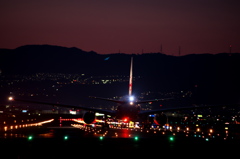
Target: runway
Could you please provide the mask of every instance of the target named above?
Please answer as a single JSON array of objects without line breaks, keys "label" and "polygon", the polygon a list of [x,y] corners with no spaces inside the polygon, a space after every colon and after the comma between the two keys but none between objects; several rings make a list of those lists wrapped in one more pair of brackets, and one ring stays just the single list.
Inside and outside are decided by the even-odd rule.
[{"label": "runway", "polygon": [[80,158],[79,156],[86,154],[91,157],[110,156],[114,153],[114,156],[136,156],[141,157],[142,155],[146,155],[154,157],[165,155],[176,156],[189,155],[189,152],[204,156],[208,155],[213,156],[226,154],[229,156],[236,154],[235,149],[240,146],[239,139],[228,134],[228,138],[226,138],[226,131],[225,134],[212,133],[200,131],[199,132],[186,129],[175,128],[170,129],[156,128],[145,129],[135,128],[125,128],[117,127],[111,128],[93,127],[89,125],[88,126],[77,123],[71,120],[59,123],[59,121],[52,122],[41,125],[32,126],[4,131],[1,131],[0,136],[0,142],[2,150],[2,154],[4,154],[10,158],[57,158],[61,157],[72,158]]}]

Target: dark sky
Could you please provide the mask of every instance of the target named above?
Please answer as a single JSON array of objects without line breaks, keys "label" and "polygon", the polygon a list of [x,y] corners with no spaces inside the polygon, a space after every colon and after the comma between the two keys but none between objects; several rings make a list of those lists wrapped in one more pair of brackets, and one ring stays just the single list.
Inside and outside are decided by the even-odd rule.
[{"label": "dark sky", "polygon": [[0,0],[0,48],[6,48],[13,49],[20,46],[30,44],[46,44],[80,48],[86,51],[95,51],[101,54],[122,52],[125,53],[142,53],[142,48],[144,53],[151,52],[159,52],[162,44],[162,50],[164,54],[177,55],[181,45],[181,55],[192,53],[214,53],[229,52],[229,45],[232,44],[232,52],[240,52],[240,0],[20,0]]}]

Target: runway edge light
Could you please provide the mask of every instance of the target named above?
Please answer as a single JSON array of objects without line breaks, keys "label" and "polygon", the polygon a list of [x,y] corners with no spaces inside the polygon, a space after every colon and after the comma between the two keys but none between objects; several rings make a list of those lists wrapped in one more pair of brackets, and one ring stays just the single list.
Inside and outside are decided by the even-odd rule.
[{"label": "runway edge light", "polygon": [[31,141],[33,138],[33,136],[28,136],[28,140]]},{"label": "runway edge light", "polygon": [[138,141],[139,137],[138,139],[138,136],[135,136],[134,139],[136,141]]},{"label": "runway edge light", "polygon": [[172,136],[170,136],[169,139],[170,141],[174,141],[174,137]]},{"label": "runway edge light", "polygon": [[68,140],[68,136],[64,136],[64,140]]}]

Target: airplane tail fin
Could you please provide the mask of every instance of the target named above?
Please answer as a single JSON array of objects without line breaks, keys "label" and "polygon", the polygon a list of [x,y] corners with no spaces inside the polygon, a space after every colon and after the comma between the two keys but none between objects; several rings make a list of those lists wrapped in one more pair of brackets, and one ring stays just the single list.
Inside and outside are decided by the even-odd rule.
[{"label": "airplane tail fin", "polygon": [[130,71],[129,82],[129,96],[133,95],[132,94],[132,73],[133,61],[133,57],[131,57]]},{"label": "airplane tail fin", "polygon": [[90,98],[93,98],[103,100],[114,102],[118,103],[123,104],[127,102],[129,102],[129,100],[131,101],[133,100],[132,93],[132,86],[133,74],[132,70],[133,72],[133,57],[131,57],[130,71],[129,82],[129,97],[126,99],[130,99],[126,101],[127,100],[116,100],[105,98],[98,97],[94,97],[90,96]]}]

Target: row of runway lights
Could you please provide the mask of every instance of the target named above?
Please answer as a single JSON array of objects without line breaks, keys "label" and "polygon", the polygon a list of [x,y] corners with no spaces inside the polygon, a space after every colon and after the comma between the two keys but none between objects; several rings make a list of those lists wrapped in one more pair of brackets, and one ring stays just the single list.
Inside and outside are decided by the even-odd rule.
[{"label": "row of runway lights", "polygon": [[15,129],[29,127],[36,126],[40,126],[44,124],[49,123],[55,120],[53,119],[49,119],[51,120],[48,120],[36,123],[26,124],[18,125],[4,126],[4,131],[12,130]]},{"label": "row of runway lights", "polygon": [[[177,132],[182,131],[185,133],[186,132],[188,133],[189,131],[193,131],[195,130],[190,130],[189,127],[186,127],[185,130],[181,129],[179,128],[181,127],[178,127],[176,128]],[[82,120],[77,119],[73,119],[71,120],[79,123],[85,125],[84,121]],[[164,128],[164,130],[168,130],[173,131],[173,130],[172,126],[164,126],[163,130]],[[201,132],[201,130],[198,126],[200,125],[196,125],[197,129],[196,127],[195,133],[200,132]],[[228,135],[228,127],[225,127],[225,131],[227,137]],[[209,129],[209,135],[213,134],[213,129]],[[149,128],[154,130],[158,130],[156,129],[160,130],[158,131],[162,130],[161,128]],[[134,128],[129,128],[132,130],[132,129],[139,130]],[[118,128],[120,127],[116,127],[114,128]],[[141,132],[143,131],[141,128]],[[221,134],[217,134],[218,136]],[[156,131],[153,132],[156,133]],[[148,129],[147,132],[149,131]]]},{"label": "row of runway lights", "polygon": [[[207,133],[201,132],[200,128],[196,128],[198,129],[195,131],[190,131],[188,127],[187,126],[186,130],[181,130],[178,126],[175,133],[171,127],[169,128],[160,129],[162,128],[155,129],[157,128],[151,128],[150,130],[144,129],[124,128],[133,131],[139,131],[143,133],[149,133],[153,132],[155,135],[156,133],[162,131],[162,135],[164,135],[168,134],[167,131],[171,132],[171,134],[169,138],[170,141],[172,141],[174,140],[174,136],[176,136],[176,131],[177,133],[181,132],[186,133],[185,137],[193,136],[193,137],[205,139],[205,141],[209,141],[211,137],[213,139],[221,136],[219,135],[221,134],[214,134],[213,129],[209,129],[209,132]],[[100,140],[102,140],[108,133],[108,131],[105,131],[103,134],[101,129],[97,130],[96,128],[91,127],[87,127],[83,125],[79,124],[72,124],[73,127],[79,128],[85,131],[92,132],[96,135],[99,134],[100,136]],[[222,139],[225,140],[228,138],[228,129],[226,126],[225,131],[226,134],[225,137]],[[119,137],[120,136],[116,133],[115,132],[115,137]],[[133,138],[136,140],[138,140],[138,137],[136,136]],[[128,137],[132,137],[131,133],[130,135],[129,133]],[[190,133],[193,132],[193,134]],[[120,127],[119,129],[121,129]]]},{"label": "row of runway lights", "polygon": [[[162,134],[165,135],[167,130],[171,132],[172,134],[169,138],[170,142],[174,140],[174,137],[172,137],[176,135],[171,126],[163,129],[159,128],[158,129],[154,128],[149,129],[151,130],[143,129],[126,128],[124,129],[128,129],[132,131],[137,131],[149,133],[152,132],[155,134],[158,132],[162,131]],[[108,133],[108,131],[103,132],[105,133],[100,132],[102,131],[101,129],[97,130],[96,128],[91,127],[87,127],[83,125],[79,124],[72,124],[73,127],[79,128],[86,131],[92,132],[96,135],[100,135],[99,138],[101,141]],[[52,119],[48,120],[36,123],[28,124],[21,125],[9,126],[9,130],[7,126],[4,127],[4,131],[21,128],[33,126],[40,126],[44,124],[52,122],[55,119]],[[209,129],[209,133],[207,135],[203,135],[206,133],[200,131],[200,128],[197,128],[197,129],[194,133],[193,137],[196,137],[206,139],[204,140],[209,141],[209,138],[215,138],[215,135],[213,135],[213,129]],[[177,127],[176,131],[178,132],[182,131],[182,132],[186,133],[186,137],[188,137],[190,131],[188,127],[187,126],[186,130],[181,130],[180,127]],[[224,138],[224,140],[226,140],[228,136],[228,129],[226,126],[225,131],[226,135]],[[69,137],[68,136],[64,136],[64,140],[68,140]],[[28,140],[32,140],[33,138],[34,137],[30,136],[29,135]],[[138,136],[135,136],[134,139],[137,140],[139,139]],[[114,137],[118,137],[119,136],[116,132]],[[132,135],[130,133],[128,137],[132,137]],[[216,136],[220,136],[220,134],[216,134]]]},{"label": "row of runway lights", "polygon": [[[90,133],[91,133],[91,132],[95,134],[93,135],[100,135],[99,138],[101,140],[103,140],[106,135],[107,137],[108,131],[106,130],[103,134],[101,129],[97,130],[96,128],[91,127],[87,127],[83,125],[79,124],[72,124],[72,126],[78,128],[82,130],[87,131]],[[133,138],[135,141],[139,140],[139,137],[138,136],[134,136]],[[115,137],[118,137],[118,133],[116,131],[115,133]],[[128,138],[129,136],[129,138],[133,136],[130,134],[129,134]]]},{"label": "row of runway lights", "polygon": [[[101,133],[102,131],[101,129],[99,130],[94,129],[96,128],[86,127],[84,125],[76,124],[72,124],[73,127],[79,128],[85,131],[87,131],[91,133],[92,131],[94,134],[95,135],[100,134],[99,139],[102,140],[103,140],[106,135],[107,137],[108,131],[103,132],[105,133]],[[133,138],[136,142],[137,140],[138,142],[139,138],[138,136],[132,136],[130,133],[128,136],[129,138]],[[174,137],[175,135],[174,133],[169,137],[169,141],[174,141]],[[115,137],[119,137],[118,133],[116,131],[115,133]],[[129,130],[133,131],[133,130],[137,131],[137,129],[129,129]],[[149,133],[149,130],[147,130],[147,133]],[[156,131],[153,132],[156,133]],[[127,129],[129,128],[125,128]],[[164,132],[163,134],[165,134]],[[141,131],[142,133],[142,130]]]}]

